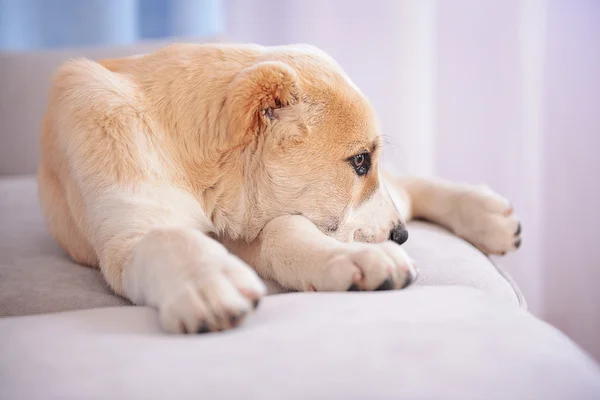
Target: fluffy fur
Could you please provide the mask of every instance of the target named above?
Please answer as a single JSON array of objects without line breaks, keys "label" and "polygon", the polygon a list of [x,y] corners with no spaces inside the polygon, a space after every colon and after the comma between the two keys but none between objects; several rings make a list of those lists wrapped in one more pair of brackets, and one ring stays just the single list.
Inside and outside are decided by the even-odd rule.
[{"label": "fluffy fur", "polygon": [[[487,253],[505,253],[520,245],[520,226],[507,200],[486,189],[429,179],[392,177],[379,170],[380,133],[375,114],[366,98],[332,59],[317,49],[305,46],[267,48],[256,46],[202,45],[173,45],[148,55],[96,62],[85,59],[71,60],[60,67],[55,75],[41,135],[42,156],[38,175],[41,204],[49,229],[60,246],[78,263],[100,268],[110,287],[136,303],[157,307],[163,327],[169,332],[200,332],[226,329],[238,325],[256,306],[266,290],[258,275],[275,280],[290,289],[327,291],[391,289],[405,287],[417,277],[411,260],[397,242],[405,241],[404,220],[414,217],[426,218],[449,228]],[[365,175],[358,174],[351,157],[367,154],[371,166]]]}]

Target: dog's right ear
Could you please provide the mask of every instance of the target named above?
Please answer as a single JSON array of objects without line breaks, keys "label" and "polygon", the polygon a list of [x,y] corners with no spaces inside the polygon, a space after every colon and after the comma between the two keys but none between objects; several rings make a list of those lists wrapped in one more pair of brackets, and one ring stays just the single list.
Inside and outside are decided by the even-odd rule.
[{"label": "dog's right ear", "polygon": [[241,71],[234,79],[230,85],[227,96],[229,119],[229,131],[230,139],[237,143],[246,141],[248,135],[256,136],[264,132],[266,128],[277,121],[282,110],[298,103],[300,97],[297,73],[289,66],[279,61],[267,61],[256,64]]}]

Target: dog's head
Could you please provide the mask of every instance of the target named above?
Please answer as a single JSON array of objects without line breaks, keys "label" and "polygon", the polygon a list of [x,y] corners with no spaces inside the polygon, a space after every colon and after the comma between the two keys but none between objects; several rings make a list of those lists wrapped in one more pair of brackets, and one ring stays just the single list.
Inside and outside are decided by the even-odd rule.
[{"label": "dog's head", "polygon": [[244,207],[247,211],[249,236],[261,229],[270,219],[282,215],[300,214],[308,218],[325,233],[343,241],[379,242],[390,239],[402,244],[408,236],[403,219],[384,185],[380,172],[380,160],[382,149],[382,139],[375,114],[367,99],[332,59],[314,48],[287,49],[266,54],[264,59],[239,73],[229,88],[229,140],[244,148]]}]

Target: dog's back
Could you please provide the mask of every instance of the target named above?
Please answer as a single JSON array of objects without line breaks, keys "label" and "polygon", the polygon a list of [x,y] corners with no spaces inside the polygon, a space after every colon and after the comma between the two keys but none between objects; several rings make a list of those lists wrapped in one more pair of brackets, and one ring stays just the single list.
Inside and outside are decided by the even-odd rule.
[{"label": "dog's back", "polygon": [[[207,167],[197,168],[185,164],[186,158],[178,140],[171,140],[187,125],[198,124],[198,118],[205,116],[203,112],[175,114],[177,107],[159,102],[168,100],[164,92],[173,91],[192,96],[219,96],[223,88],[233,77],[258,51],[258,47],[239,48],[228,46],[177,44],[147,55],[95,61],[84,59],[71,60],[62,65],[55,74],[41,133],[41,158],[38,174],[40,202],[50,231],[59,244],[76,262],[97,267],[98,256],[86,238],[94,233],[88,231],[88,216],[82,191],[91,196],[95,190],[117,184],[125,185],[145,181],[155,183],[165,180],[183,185],[204,186],[212,184],[214,172]],[[193,93],[192,89],[198,86],[198,82],[189,81],[192,77],[203,85],[202,93]],[[192,177],[186,176],[188,171],[203,171]],[[222,101],[207,97],[206,101]]]}]

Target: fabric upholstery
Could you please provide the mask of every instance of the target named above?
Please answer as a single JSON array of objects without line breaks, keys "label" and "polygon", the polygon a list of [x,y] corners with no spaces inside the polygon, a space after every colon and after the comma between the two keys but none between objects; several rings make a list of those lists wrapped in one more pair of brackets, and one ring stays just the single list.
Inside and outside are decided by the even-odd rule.
[{"label": "fabric upholstery", "polygon": [[298,293],[268,296],[250,319],[234,331],[182,337],[161,333],[155,311],[144,307],[103,308],[37,316],[0,318],[0,399],[90,398],[301,399],[553,399],[575,400],[600,398],[600,371],[593,361],[560,332],[516,306],[482,290],[456,286],[414,286],[402,292]]}]

